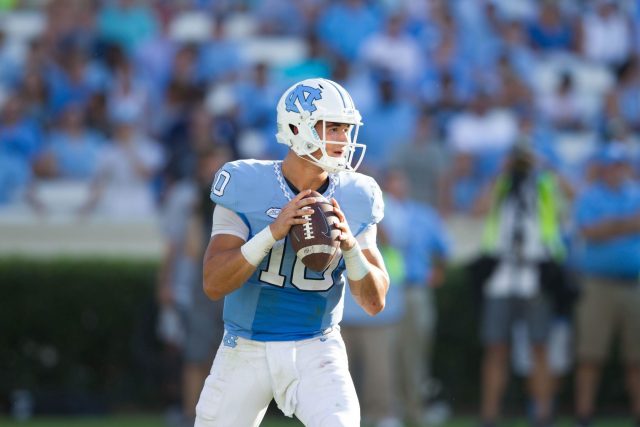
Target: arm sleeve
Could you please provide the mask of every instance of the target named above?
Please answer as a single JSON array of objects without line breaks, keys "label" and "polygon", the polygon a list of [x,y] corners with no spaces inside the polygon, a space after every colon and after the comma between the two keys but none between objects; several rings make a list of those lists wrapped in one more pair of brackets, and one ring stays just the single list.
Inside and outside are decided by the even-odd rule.
[{"label": "arm sleeve", "polygon": [[367,249],[372,247],[376,247],[377,228],[377,224],[372,224],[367,227],[360,233],[355,237],[361,249]]},{"label": "arm sleeve", "polygon": [[211,235],[212,237],[219,234],[226,234],[236,236],[246,241],[249,235],[249,228],[237,213],[221,205],[217,205],[214,210],[212,221],[213,222]]}]

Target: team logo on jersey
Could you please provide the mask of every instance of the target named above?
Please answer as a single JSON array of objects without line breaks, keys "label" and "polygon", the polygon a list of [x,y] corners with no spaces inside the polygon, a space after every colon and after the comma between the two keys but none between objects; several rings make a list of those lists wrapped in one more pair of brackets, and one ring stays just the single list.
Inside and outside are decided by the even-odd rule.
[{"label": "team logo on jersey", "polygon": [[277,208],[273,207],[266,211],[267,216],[268,216],[275,219],[277,218],[281,211],[281,208]]},{"label": "team logo on jersey", "polygon": [[228,333],[226,333],[223,338],[223,342],[225,346],[232,348],[234,348],[237,346],[237,342],[238,336]]},{"label": "team logo on jersey", "polygon": [[302,85],[298,85],[289,92],[285,101],[286,111],[290,112],[301,113],[296,103],[304,110],[311,113],[317,110],[317,108],[314,104],[315,101],[322,99],[321,90],[313,87]]}]

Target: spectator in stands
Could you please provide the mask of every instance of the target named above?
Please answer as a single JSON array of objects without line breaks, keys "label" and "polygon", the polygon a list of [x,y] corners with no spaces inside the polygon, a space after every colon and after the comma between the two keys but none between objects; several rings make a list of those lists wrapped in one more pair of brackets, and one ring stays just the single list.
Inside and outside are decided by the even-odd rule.
[{"label": "spectator in stands", "polygon": [[158,23],[157,18],[149,5],[144,2],[133,0],[116,0],[104,3],[99,12],[97,19],[97,30],[101,38],[105,41],[117,44],[128,52],[132,52],[141,42],[152,37],[158,30]]},{"label": "spectator in stands", "polygon": [[510,111],[517,112],[519,117],[532,113],[532,93],[525,81],[516,71],[506,55],[502,55],[498,61],[497,71],[487,83],[491,84],[494,95],[497,99],[496,104]]},{"label": "spectator in stands", "polygon": [[640,338],[640,286],[638,282],[640,271],[640,191],[637,182],[630,180],[629,156],[621,146],[613,144],[602,149],[597,158],[597,178],[578,198],[575,208],[578,231],[585,244],[578,258],[578,266],[586,278],[583,295],[578,304],[577,323],[577,352],[578,364],[575,387],[577,423],[581,426],[591,425],[595,409],[594,405],[602,367],[608,356],[614,334],[619,333],[631,414],[636,424],[640,423]]},{"label": "spectator in stands", "polygon": [[534,408],[533,418],[537,425],[548,425],[551,421],[552,382],[547,358],[547,347],[552,317],[550,301],[543,291],[546,286],[556,284],[544,283],[542,263],[560,259],[564,252],[560,231],[560,208],[557,200],[558,192],[555,177],[549,172],[537,169],[535,156],[527,143],[519,142],[510,153],[505,170],[496,180],[492,192],[491,208],[485,224],[484,241],[484,250],[494,263],[482,291],[483,299],[481,336],[485,351],[482,369],[481,420],[483,425],[495,425],[498,419],[502,397],[506,386],[509,356],[509,342],[514,321],[520,317],[525,323],[532,345],[532,358],[531,391]]},{"label": "spectator in stands", "polygon": [[282,71],[287,84],[292,84],[297,81],[308,78],[312,78],[318,76],[330,76],[332,71],[332,57],[329,52],[327,47],[317,36],[314,32],[309,31],[304,38],[307,49],[307,55],[299,61],[288,66]]},{"label": "spectator in stands", "polygon": [[206,92],[206,87],[198,75],[198,51],[195,45],[187,44],[179,48],[173,59],[169,79],[162,88],[162,101],[151,117],[150,122],[153,134],[158,135],[165,145],[170,146],[169,151],[180,150],[180,145],[185,145],[182,140],[175,139],[176,129],[184,129],[190,113],[203,102]]},{"label": "spectator in stands", "polygon": [[414,87],[422,67],[422,54],[418,45],[414,38],[407,34],[405,19],[403,15],[393,15],[388,18],[383,32],[376,32],[364,40],[359,55],[359,59],[372,68],[383,70],[395,82],[404,88],[410,89]]},{"label": "spectator in stands", "polygon": [[37,37],[30,41],[26,55],[22,64],[22,71],[35,71],[45,73],[49,73],[54,63],[52,56],[52,54],[55,50],[52,41],[44,37]]},{"label": "spectator in stands", "polygon": [[69,104],[60,114],[58,125],[51,130],[42,154],[36,162],[36,168],[40,177],[69,179],[89,182],[96,174],[99,160],[104,151],[103,137],[96,132],[86,127],[83,107],[79,104]]},{"label": "spectator in stands", "polygon": [[492,151],[503,152],[509,148],[515,141],[518,129],[514,113],[505,109],[497,108],[493,105],[488,93],[480,92],[470,101],[470,109],[459,113],[450,120],[448,131],[448,141],[452,151],[475,153]]},{"label": "spectator in stands", "polygon": [[167,169],[173,174],[180,176],[190,176],[197,167],[198,159],[197,161],[198,153],[203,152],[207,152],[220,146],[224,146],[231,151],[232,158],[238,158],[237,153],[224,141],[216,138],[215,131],[215,122],[214,118],[202,104],[192,109],[187,117],[175,124],[169,133],[164,138],[164,147],[167,158]]},{"label": "spectator in stands", "polygon": [[27,164],[13,155],[0,151],[0,207],[5,207],[10,204],[15,203],[20,201],[26,190],[31,177],[31,170]]},{"label": "spectator in stands", "polygon": [[311,16],[315,13],[312,5],[305,1],[292,2],[285,0],[263,0],[256,5],[254,13],[258,26],[259,33],[266,36],[300,36],[309,28]]},{"label": "spectator in stands", "polygon": [[581,50],[584,56],[593,62],[609,66],[614,70],[629,60],[632,53],[633,30],[629,18],[618,4],[618,0],[595,0],[595,10],[582,15],[581,38]]},{"label": "spectator in stands", "polygon": [[534,75],[538,62],[535,54],[531,48],[523,23],[514,20],[506,23],[502,26],[502,31],[501,35],[503,40],[504,55],[507,57],[509,62],[519,77],[524,81],[531,86],[534,82]]},{"label": "spectator in stands", "polygon": [[[399,335],[400,325],[404,312],[404,303],[403,286],[405,279],[405,266],[403,256],[399,249],[393,246],[393,236],[385,234],[384,220],[379,224],[378,233],[379,247],[390,277],[390,285],[387,293],[384,311],[373,317],[367,314],[355,301],[350,293],[345,293],[344,311],[341,330],[349,358],[349,368],[353,377],[361,408],[362,424],[373,427],[402,427],[400,408],[400,401],[397,384],[397,366],[401,363],[396,350],[402,345],[402,339]],[[394,214],[385,207],[386,217]]]},{"label": "spectator in stands", "polygon": [[111,83],[107,92],[107,105],[108,111],[111,117],[118,114],[122,111],[126,110],[135,115],[135,119],[138,126],[146,132],[149,128],[149,124],[152,105],[148,86],[143,76],[135,76],[133,65],[128,57],[124,56],[121,60],[117,61],[113,70],[113,78]]},{"label": "spectator in stands", "polygon": [[[416,112],[412,104],[403,97],[398,96],[397,89],[392,80],[385,78],[378,81],[377,90],[378,100],[371,110],[365,112],[367,118],[367,126],[363,126],[361,130],[361,139],[367,143],[367,155],[364,163],[370,168],[381,170],[386,164],[393,150],[398,148],[402,144],[409,143],[416,121]],[[388,123],[394,123],[393,127],[389,127]]]},{"label": "spectator in stands", "polygon": [[445,218],[455,214],[474,216],[479,214],[483,193],[490,179],[481,172],[478,159],[475,155],[466,152],[452,153],[452,158],[450,162],[450,166],[443,175],[442,180],[442,188],[439,192],[438,210]]},{"label": "spectator in stands", "polygon": [[137,125],[139,118],[136,111],[124,105],[112,113],[112,117],[114,130],[112,139],[99,160],[97,175],[93,181],[91,198],[81,212],[87,214],[97,209],[99,214],[113,220],[137,220],[153,217],[156,213],[155,199],[152,189],[152,183],[164,162],[164,154],[158,144],[147,137]]},{"label": "spectator in stands", "polygon": [[279,85],[274,85],[270,79],[271,69],[266,63],[260,62],[253,65],[246,74],[234,87],[234,92],[236,103],[243,106],[237,113],[237,125],[243,129],[238,146],[241,157],[251,157],[272,158],[282,150],[282,145],[276,143],[272,137],[277,131],[276,125],[272,119],[273,107],[280,95]]},{"label": "spectator in stands", "polygon": [[383,24],[383,17],[380,10],[375,6],[369,6],[364,0],[346,0],[348,1],[331,3],[318,18],[316,29],[318,36],[324,42],[337,54],[350,61],[356,59],[364,40],[380,29]]},{"label": "spectator in stands", "polygon": [[[498,60],[504,48],[500,35],[505,22],[497,7],[495,2],[468,2],[457,4],[457,14],[460,24],[459,35],[465,61],[471,69],[471,79],[475,89],[480,91],[484,86],[486,81],[495,72]],[[468,10],[462,11],[463,7]]]},{"label": "spectator in stands", "polygon": [[45,19],[47,23],[47,27],[46,32],[49,36],[54,38],[60,43],[68,46],[72,45],[87,51],[96,46],[98,36],[95,30],[95,23],[97,8],[95,4],[80,0],[53,0],[48,2],[45,11]]},{"label": "spectator in stands", "polygon": [[0,111],[0,152],[10,155],[15,156],[17,161],[24,163],[25,167],[30,169],[30,165],[40,150],[41,145],[39,123],[27,119],[24,115],[24,106],[19,93],[14,93],[8,98]]},{"label": "spectator in stands", "polygon": [[34,123],[23,118],[23,108],[21,100],[16,93],[8,98],[0,111],[0,206],[19,202],[23,199],[27,192],[28,185],[32,177],[32,163],[39,152],[40,146],[38,139],[39,134]]},{"label": "spectator in stands", "polygon": [[448,129],[451,119],[455,117],[466,107],[467,97],[466,90],[454,76],[448,72],[444,72],[434,83],[433,88],[428,90],[428,93],[423,94],[426,103],[435,119],[434,125],[438,130],[438,132],[444,134],[446,129]]},{"label": "spectator in stands", "polygon": [[93,67],[88,58],[88,53],[79,48],[74,47],[60,48],[60,59],[55,64],[51,66],[47,77],[50,89],[49,102],[49,106],[52,113],[57,114],[69,103],[75,103],[86,104],[94,92],[100,89],[104,83],[105,76],[100,75],[99,71]]},{"label": "spectator in stands", "polygon": [[616,83],[610,90],[606,97],[605,112],[605,121],[610,122],[616,120],[620,120],[624,122],[626,126],[635,132],[640,132],[640,69],[638,66],[638,57],[634,56],[617,70],[616,75]]},{"label": "spectator in stands", "polygon": [[584,129],[588,119],[588,112],[585,108],[585,103],[581,96],[581,93],[575,85],[573,73],[567,71],[560,75],[553,91],[541,94],[537,100],[538,108],[541,118],[553,127],[561,131],[576,131]]},{"label": "spectator in stands", "polygon": [[[239,125],[245,128],[266,129],[272,121],[273,104],[277,102],[280,91],[275,88],[270,82],[270,67],[265,63],[259,62],[249,69],[246,77],[237,84],[235,93],[238,105],[243,105],[242,110],[238,112],[239,118]],[[271,135],[278,130],[269,128]]]},{"label": "spectator in stands", "polygon": [[210,368],[210,362],[222,338],[223,331],[222,316],[222,301],[214,302],[207,298],[202,290],[202,257],[211,232],[211,222],[214,205],[209,202],[211,178],[222,165],[231,159],[231,154],[228,148],[218,145],[201,148],[197,153],[197,164],[189,176],[173,183],[169,188],[162,211],[162,222],[167,245],[159,276],[157,292],[158,302],[165,316],[173,316],[179,323],[176,335],[165,329],[164,339],[174,346],[181,348],[183,361],[181,390],[182,412],[186,425],[192,426],[195,419],[195,407],[205,379]]},{"label": "spectator in stands", "polygon": [[50,109],[50,88],[48,83],[45,79],[42,70],[26,70],[21,82],[17,89],[24,106],[24,115],[26,119],[40,124],[45,127],[49,125],[52,119],[52,113]]},{"label": "spectator in stands", "polygon": [[243,70],[245,66],[244,59],[240,53],[240,47],[238,42],[227,37],[225,33],[225,28],[226,20],[220,15],[214,15],[213,32],[210,39],[201,44],[198,54],[198,77],[202,82],[213,83],[231,79]]},{"label": "spectator in stands", "polygon": [[0,70],[0,90],[13,85],[20,79],[20,71],[23,53],[22,49],[16,49],[15,44],[8,38],[4,29],[0,29],[0,63],[4,64]]},{"label": "spectator in stands", "polygon": [[546,0],[543,1],[536,19],[528,25],[527,32],[532,47],[538,50],[553,52],[567,52],[572,51],[577,47],[575,31],[570,22],[564,18],[558,5],[554,1]]},{"label": "spectator in stands", "polygon": [[[432,51],[426,61],[426,65],[425,73],[433,75],[436,81],[442,81],[444,87],[449,80],[455,89],[454,93],[468,95],[472,85],[473,75],[473,70],[465,56],[464,46],[462,44],[460,32],[453,17],[448,11],[447,7],[442,6],[437,16],[437,30],[439,34],[439,40],[438,44],[434,46]],[[448,91],[444,90],[440,93],[445,93]]]},{"label": "spectator in stands", "polygon": [[356,99],[362,111],[367,111],[373,108],[379,98],[377,87],[377,83],[374,79],[373,73],[367,68],[357,63],[350,62],[340,57],[335,56],[331,72],[331,79],[337,82],[342,82],[342,84],[349,92],[355,101]]},{"label": "spectator in stands", "polygon": [[89,100],[85,108],[87,126],[104,136],[108,136],[112,133],[111,120],[110,122],[107,106],[107,98],[105,92],[95,92]]},{"label": "spectator in stands", "polygon": [[[174,73],[172,66],[174,59],[179,47],[179,43],[171,38],[169,31],[171,21],[168,17],[160,20],[161,27],[153,36],[142,41],[138,45],[131,55],[131,59],[135,69],[135,74],[139,76],[144,76],[150,89],[152,89],[154,94],[158,92],[160,98],[163,90]],[[155,99],[154,101],[162,102],[162,99]]]},{"label": "spectator in stands", "polygon": [[398,350],[401,385],[401,401],[405,415],[410,422],[420,426],[426,424],[425,415],[429,385],[431,381],[431,365],[435,335],[435,326],[437,317],[434,290],[444,283],[446,261],[449,253],[448,237],[437,213],[425,204],[409,199],[409,182],[404,172],[398,168],[386,172],[383,182],[385,193],[386,228],[389,242],[399,250],[404,260],[406,275],[404,286],[405,313],[399,330],[400,342],[412,345],[399,345]]},{"label": "spectator in stands", "polygon": [[443,31],[442,25],[445,15],[451,16],[448,9],[448,3],[441,0],[435,0],[428,3],[407,3],[402,6],[407,22],[407,30],[417,41],[421,49],[430,53],[441,43],[444,35],[448,31]]},{"label": "spectator in stands", "polygon": [[402,170],[406,173],[410,187],[411,198],[431,206],[437,206],[442,183],[443,176],[449,165],[448,154],[445,150],[444,143],[429,110],[423,109],[418,119],[417,127],[409,144],[403,144],[396,148],[389,159],[389,165],[395,169]]}]

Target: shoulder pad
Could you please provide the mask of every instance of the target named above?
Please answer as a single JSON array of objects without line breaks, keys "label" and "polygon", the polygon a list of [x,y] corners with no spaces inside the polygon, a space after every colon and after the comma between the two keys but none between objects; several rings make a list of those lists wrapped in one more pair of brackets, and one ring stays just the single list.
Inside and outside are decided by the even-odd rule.
[{"label": "shoulder pad", "polygon": [[384,203],[381,189],[375,180],[371,177],[358,173],[342,173],[340,178],[341,182],[340,197],[338,201],[342,207],[344,212],[352,226],[359,227],[352,230],[356,234],[363,228],[369,225],[377,223],[381,221],[384,215]]},{"label": "shoulder pad", "polygon": [[271,171],[272,163],[259,161],[247,160],[236,160],[238,161],[229,162],[222,166],[215,175],[211,189],[210,197],[213,202],[221,205],[235,212],[245,212],[249,207],[246,205],[256,201],[250,195],[260,193],[256,191],[256,186],[265,182],[265,178]]}]

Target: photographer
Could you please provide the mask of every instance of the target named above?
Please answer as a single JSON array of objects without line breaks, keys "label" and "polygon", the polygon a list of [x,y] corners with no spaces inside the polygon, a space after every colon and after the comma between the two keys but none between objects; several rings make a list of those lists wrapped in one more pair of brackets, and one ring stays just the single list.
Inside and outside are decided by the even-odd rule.
[{"label": "photographer", "polygon": [[486,279],[482,285],[482,313],[481,338],[485,349],[482,370],[482,425],[495,425],[507,380],[510,337],[514,322],[521,319],[526,326],[531,342],[532,367],[530,383],[534,411],[533,415],[536,426],[550,424],[553,386],[547,355],[548,338],[553,317],[550,293],[543,291],[559,283],[544,283],[551,280],[548,272],[550,264],[561,268],[559,261],[564,257],[564,248],[561,241],[560,228],[560,204],[558,198],[558,181],[552,173],[541,168],[535,155],[527,143],[520,141],[512,150],[507,159],[504,171],[497,178],[492,189],[490,210],[486,219],[483,239],[485,268],[488,263],[492,267],[484,272]]}]

